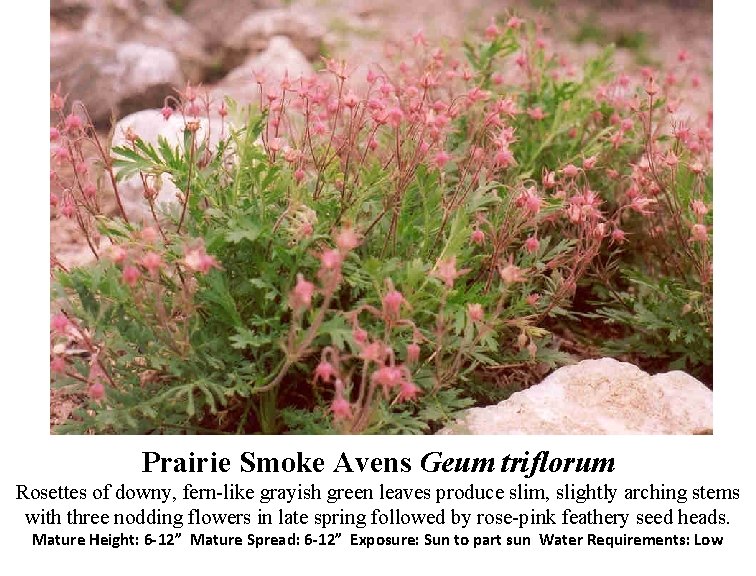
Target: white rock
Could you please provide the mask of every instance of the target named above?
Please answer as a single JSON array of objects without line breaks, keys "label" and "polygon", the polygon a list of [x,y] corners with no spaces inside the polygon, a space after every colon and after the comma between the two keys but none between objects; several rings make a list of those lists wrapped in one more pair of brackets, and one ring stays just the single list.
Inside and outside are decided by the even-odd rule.
[{"label": "white rock", "polygon": [[84,33],[63,32],[51,34],[51,91],[60,84],[62,93],[68,95],[67,102],[82,101],[86,106],[94,123],[105,124],[113,113],[117,116],[148,107],[160,105],[165,97],[172,93],[174,87],[182,86],[184,79],[177,58],[172,52],[163,48],[133,42],[117,45]]},{"label": "white rock", "polygon": [[314,16],[292,8],[283,8],[257,11],[245,19],[224,42],[224,48],[230,52],[244,56],[263,51],[271,39],[277,36],[285,36],[307,59],[314,59],[319,56],[325,31],[321,24]]},{"label": "white rock", "polygon": [[151,46],[157,46],[174,52],[178,57],[183,73],[190,81],[195,82],[200,80],[204,70],[211,63],[205,51],[202,36],[184,20],[170,11],[162,0],[96,0],[92,9],[83,23],[82,32],[112,43],[137,42]]},{"label": "white rock", "polygon": [[258,55],[250,57],[239,67],[230,72],[216,87],[212,94],[215,100],[227,96],[242,104],[259,101],[259,88],[254,79],[257,72],[265,72],[269,85],[280,80],[288,73],[289,78],[293,81],[302,76],[310,76],[313,72],[312,67],[305,57],[293,45],[287,37],[278,36],[271,39],[267,49]]},{"label": "white rock", "polygon": [[154,87],[158,87],[163,90],[165,96],[171,94],[171,88],[180,87],[183,79],[178,59],[175,54],[164,48],[146,45],[134,42],[129,42],[118,46],[116,57],[118,65],[122,67],[119,75],[122,79],[121,92],[125,97],[141,94]]},{"label": "white rock", "polygon": [[597,360],[588,360],[558,369],[539,384],[521,392],[496,405],[468,410],[453,424],[442,430],[439,434],[692,434],[711,433],[713,426],[712,391],[690,375],[677,371],[650,376],[634,365],[607,358]]},{"label": "white rock", "polygon": [[214,50],[222,46],[225,41],[246,18],[260,9],[271,7],[279,4],[279,0],[191,0],[181,14],[182,18],[202,34],[209,49]]}]

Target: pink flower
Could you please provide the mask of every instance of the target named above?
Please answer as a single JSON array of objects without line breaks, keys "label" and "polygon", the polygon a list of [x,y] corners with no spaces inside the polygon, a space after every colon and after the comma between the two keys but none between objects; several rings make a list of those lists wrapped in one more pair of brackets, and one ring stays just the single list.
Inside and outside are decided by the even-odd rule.
[{"label": "pink flower", "polygon": [[70,196],[66,196],[68,197],[64,197],[63,205],[61,209],[61,213],[68,218],[72,218],[76,212],[76,208]]},{"label": "pink flower", "polygon": [[484,311],[480,303],[472,303],[468,305],[468,315],[473,322],[481,322],[484,318]]},{"label": "pink flower", "polygon": [[536,107],[528,108],[527,113],[530,118],[537,121],[543,120],[545,118],[545,114],[540,106]]},{"label": "pink flower", "polygon": [[439,263],[433,274],[436,277],[442,280],[447,288],[452,288],[456,278],[466,273],[469,270],[464,270],[458,271],[456,268],[456,256],[453,256]]},{"label": "pink flower", "polygon": [[63,146],[56,146],[52,148],[51,155],[55,162],[59,165],[65,162],[70,161],[71,157],[68,149]]},{"label": "pink flower", "polygon": [[51,317],[50,325],[50,329],[54,332],[60,334],[65,334],[68,328],[70,323],[67,317],[62,313],[58,313]]},{"label": "pink flower", "polygon": [[366,331],[359,327],[354,327],[352,333],[352,335],[355,341],[358,345],[362,345],[366,344],[368,339],[368,335]]},{"label": "pink flower", "polygon": [[152,243],[156,242],[159,238],[159,232],[153,227],[145,227],[140,231],[140,235],[141,239],[148,243]]},{"label": "pink flower", "polygon": [[359,357],[366,362],[382,363],[384,356],[384,346],[379,342],[375,341],[364,345],[361,350]]},{"label": "pink flower", "polygon": [[105,388],[101,382],[95,382],[89,386],[88,393],[90,397],[94,400],[99,400],[103,398],[105,394]]},{"label": "pink flower", "polygon": [[420,355],[420,346],[414,342],[407,345],[406,356],[407,362],[412,364],[418,362]]},{"label": "pink flower", "polygon": [[166,121],[171,117],[173,113],[173,109],[169,106],[165,106],[161,109],[161,113],[163,117]]},{"label": "pink flower", "polygon": [[141,275],[140,271],[134,266],[126,266],[122,273],[122,279],[124,283],[131,287],[135,286],[138,280]]},{"label": "pink flower", "polygon": [[86,198],[91,199],[95,197],[97,192],[96,186],[93,183],[89,182],[83,186],[82,193]]},{"label": "pink flower", "polygon": [[398,397],[398,401],[407,401],[415,399],[417,395],[421,392],[420,388],[413,383],[409,380],[403,380],[400,384],[400,391]]},{"label": "pink flower", "polygon": [[59,139],[60,135],[60,133],[58,129],[54,127],[50,127],[50,141],[55,141]]},{"label": "pink flower", "polygon": [[284,138],[271,138],[268,143],[268,147],[272,152],[276,153],[282,149],[285,143]]},{"label": "pink flower", "polygon": [[215,258],[206,253],[203,245],[196,248],[190,249],[185,248],[185,255],[183,261],[187,268],[195,272],[200,272],[204,274],[208,273],[213,268],[220,268],[220,266]]},{"label": "pink flower", "polygon": [[445,151],[441,149],[434,157],[434,163],[439,169],[443,169],[444,167],[449,161],[452,157]]},{"label": "pink flower", "polygon": [[532,307],[536,305],[540,298],[540,294],[536,293],[532,293],[527,296],[525,301],[528,305]]},{"label": "pink flower", "polygon": [[539,213],[542,206],[542,200],[535,189],[535,187],[531,187],[521,192],[514,201],[516,205],[525,209],[525,211],[534,215]]},{"label": "pink flower", "polygon": [[64,125],[67,132],[77,132],[82,129],[83,123],[80,117],[72,113],[68,115],[65,119]]},{"label": "pink flower", "polygon": [[534,254],[538,251],[539,247],[539,239],[535,236],[531,236],[527,238],[524,244],[526,250],[530,255]]},{"label": "pink flower", "polygon": [[61,374],[65,373],[66,368],[66,364],[65,360],[63,356],[55,355],[50,363],[50,369],[51,373],[56,374]]},{"label": "pink flower", "polygon": [[386,120],[390,125],[394,127],[398,127],[401,123],[404,118],[404,113],[399,107],[393,107],[387,111],[385,116]]},{"label": "pink flower", "polygon": [[703,216],[708,213],[708,208],[704,202],[700,200],[693,200],[691,203],[692,211],[698,216]]},{"label": "pink flower", "polygon": [[158,254],[154,252],[148,252],[143,256],[141,260],[141,264],[147,269],[149,273],[153,275],[159,271],[163,265],[162,257]]},{"label": "pink flower", "polygon": [[595,166],[597,159],[595,155],[590,157],[583,160],[583,167],[585,170],[589,170],[593,168]]},{"label": "pink flower", "polygon": [[691,240],[695,242],[706,242],[708,238],[708,231],[706,226],[702,224],[694,224],[691,229]]},{"label": "pink flower", "polygon": [[484,34],[486,39],[491,40],[495,39],[500,33],[499,29],[495,22],[495,18],[491,18],[489,25],[485,28]]},{"label": "pink flower", "polygon": [[359,236],[352,228],[346,227],[340,230],[336,237],[335,242],[337,246],[342,253],[346,253],[359,246],[360,242]]},{"label": "pink flower", "polygon": [[123,247],[119,245],[112,245],[108,251],[108,255],[111,260],[116,263],[122,263],[125,259],[127,255],[127,251]]},{"label": "pink flower", "polygon": [[352,418],[352,411],[350,403],[342,396],[336,396],[332,402],[331,407],[331,412],[333,413],[335,422],[336,421],[346,420]]},{"label": "pink flower", "polygon": [[352,91],[350,91],[344,96],[343,101],[345,106],[351,109],[355,107],[359,104],[360,98]]},{"label": "pink flower", "polygon": [[322,270],[329,271],[339,271],[343,260],[342,255],[339,251],[340,250],[333,249],[322,252],[320,256],[321,266]]},{"label": "pink flower", "polygon": [[85,176],[88,172],[89,170],[87,164],[84,162],[76,162],[74,168],[76,173],[81,176]]},{"label": "pink flower", "polygon": [[283,150],[284,155],[284,159],[291,164],[296,164],[302,157],[302,152],[294,148],[288,147],[290,146],[285,146]]},{"label": "pink flower", "polygon": [[289,302],[291,307],[296,311],[302,311],[308,309],[311,305],[313,295],[315,289],[314,284],[305,280],[302,274],[297,274],[297,282],[290,294]]},{"label": "pink flower", "polygon": [[626,242],[626,233],[619,228],[614,228],[611,235],[612,241],[619,244]]},{"label": "pink flower", "polygon": [[493,158],[494,165],[506,168],[514,164],[515,159],[512,152],[507,148],[499,148]]},{"label": "pink flower", "polygon": [[504,266],[499,269],[500,275],[503,281],[508,284],[519,282],[523,282],[525,279],[523,275],[522,270],[517,266],[510,262]]},{"label": "pink flower", "polygon": [[567,177],[569,178],[573,178],[577,176],[579,172],[578,168],[572,164],[567,164],[562,170],[563,174]]},{"label": "pink flower", "polygon": [[507,23],[507,27],[511,29],[517,30],[521,27],[524,22],[525,21],[515,16],[511,16]]},{"label": "pink flower", "polygon": [[398,290],[392,289],[382,298],[382,303],[384,316],[388,319],[398,319],[400,314],[400,309],[405,300],[402,294]]},{"label": "pink flower", "polygon": [[485,235],[483,231],[476,227],[471,234],[471,243],[478,245],[483,245],[485,241]]},{"label": "pink flower", "polygon": [[392,366],[383,366],[375,371],[372,376],[372,380],[384,388],[384,392],[388,392],[391,389],[401,384],[404,379],[404,375],[403,371],[400,367]]},{"label": "pink flower", "polygon": [[321,361],[317,366],[315,370],[315,379],[316,383],[319,380],[325,383],[329,382],[332,377],[333,379],[336,375],[336,372],[333,366],[329,362],[325,361]]},{"label": "pink flower", "polygon": [[[50,110],[62,110],[65,104],[65,98],[60,96],[60,95],[57,91],[52,93],[51,92],[50,101]],[[58,86],[58,90],[61,88]]]},{"label": "pink flower", "polygon": [[630,208],[635,211],[643,215],[649,215],[653,212],[648,207],[657,202],[655,199],[648,198],[640,196],[635,196],[632,200],[630,204]]}]

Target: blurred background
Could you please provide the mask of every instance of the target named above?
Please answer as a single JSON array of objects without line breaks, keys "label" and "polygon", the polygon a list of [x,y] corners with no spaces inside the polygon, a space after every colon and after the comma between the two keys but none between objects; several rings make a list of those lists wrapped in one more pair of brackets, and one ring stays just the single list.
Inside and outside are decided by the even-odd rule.
[{"label": "blurred background", "polygon": [[106,129],[113,113],[117,118],[141,109],[162,107],[165,96],[188,82],[202,84],[242,100],[252,97],[251,71],[261,67],[270,68],[275,76],[287,68],[294,76],[320,66],[320,54],[346,59],[353,65],[381,60],[391,43],[411,36],[422,28],[428,40],[460,39],[483,28],[492,17],[505,17],[512,13],[535,18],[543,24],[543,34],[565,57],[580,60],[609,43],[618,46],[616,61],[619,67],[648,66],[664,67],[675,61],[681,48],[686,50],[707,94],[711,93],[712,23],[712,1],[676,0],[661,1],[555,0],[492,1],[488,0],[156,0],[51,0],[51,89],[60,83],[70,100],[83,99],[96,123]]}]

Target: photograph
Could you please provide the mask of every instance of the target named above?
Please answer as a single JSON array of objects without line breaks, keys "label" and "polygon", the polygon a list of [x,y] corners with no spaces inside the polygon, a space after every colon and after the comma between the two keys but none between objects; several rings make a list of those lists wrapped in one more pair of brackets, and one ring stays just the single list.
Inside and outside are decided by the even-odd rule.
[{"label": "photograph", "polygon": [[707,0],[448,0],[50,0],[49,435],[714,435],[713,247],[713,5]]}]

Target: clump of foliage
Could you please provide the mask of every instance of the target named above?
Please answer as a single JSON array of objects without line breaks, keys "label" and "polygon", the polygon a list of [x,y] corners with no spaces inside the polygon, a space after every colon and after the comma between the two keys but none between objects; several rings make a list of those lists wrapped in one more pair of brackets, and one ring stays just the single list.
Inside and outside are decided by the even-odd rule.
[{"label": "clump of foliage", "polygon": [[[572,308],[576,292],[588,287],[600,301],[589,311],[628,329],[646,321],[642,334],[629,332],[622,345],[705,364],[705,351],[676,343],[710,341],[710,186],[707,174],[711,137],[679,125],[670,136],[658,115],[670,109],[650,74],[646,80],[614,75],[608,52],[578,68],[550,50],[532,26],[515,17],[491,23],[480,42],[465,46],[466,61],[430,45],[416,34],[393,69],[370,70],[364,80],[349,78],[346,63],[328,60],[322,74],[270,83],[259,75],[259,101],[248,106],[212,101],[189,85],[172,107],[162,109],[166,121],[182,118],[182,140],[147,142],[132,132],[108,154],[80,106],[67,113],[65,99],[56,91],[50,101],[60,120],[51,130],[54,215],[75,221],[96,259],[91,265],[68,270],[52,257],[54,312],[51,321],[51,369],[56,387],[87,394],[88,401],[60,431],[112,433],[280,432],[417,433],[432,431],[472,402],[469,394],[484,385],[486,371],[571,361],[554,344],[549,327],[580,321],[583,311]],[[142,184],[140,210],[133,210],[119,192],[125,180]],[[109,184],[119,209],[110,217],[101,207]],[[176,188],[170,203],[160,204],[166,180]],[[90,164],[83,149],[94,144],[100,162]],[[666,332],[679,305],[676,339]]]}]

